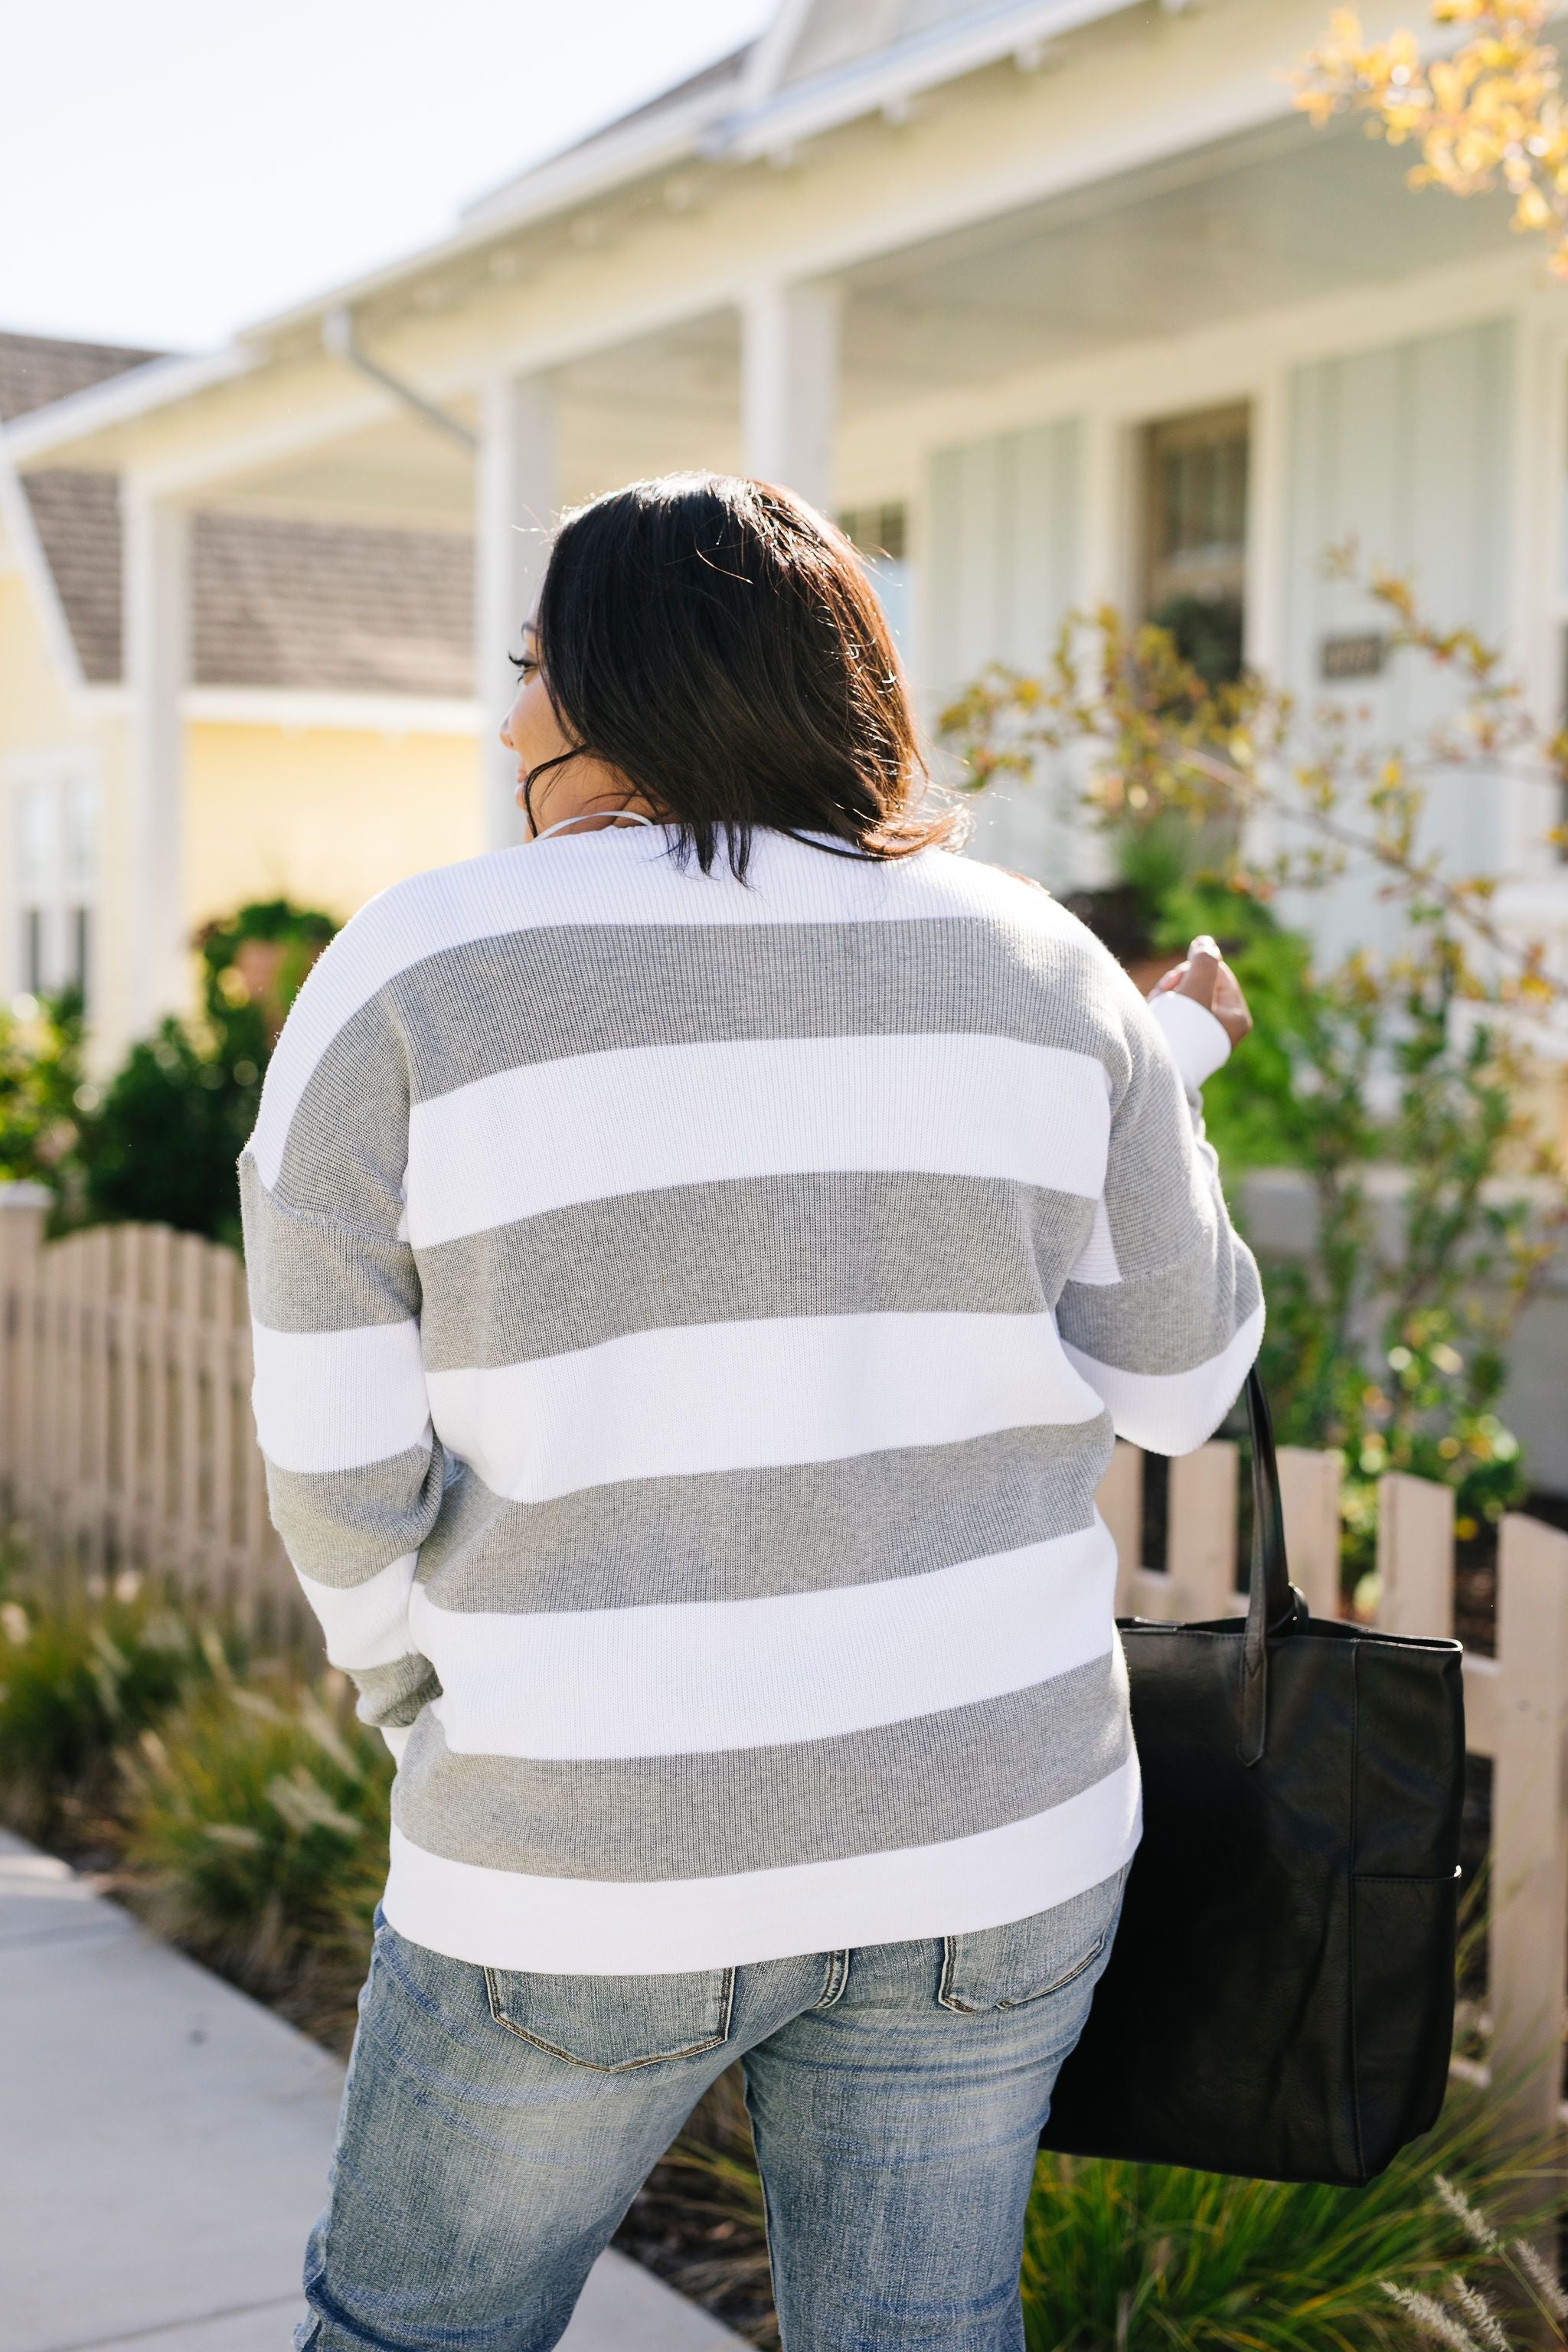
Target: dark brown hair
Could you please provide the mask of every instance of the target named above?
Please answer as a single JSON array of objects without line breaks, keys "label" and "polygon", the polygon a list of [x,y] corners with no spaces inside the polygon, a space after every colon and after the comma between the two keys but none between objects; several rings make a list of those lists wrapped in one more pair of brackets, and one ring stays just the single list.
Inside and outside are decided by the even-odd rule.
[{"label": "dark brown hair", "polygon": [[574,748],[612,767],[709,872],[721,850],[742,879],[757,825],[883,860],[951,840],[962,823],[955,808],[925,803],[931,786],[906,681],[876,594],[848,540],[813,509],[787,490],[752,479],[702,473],[648,479],[600,498],[566,518],[555,540],[535,614],[538,659],[560,726]]}]

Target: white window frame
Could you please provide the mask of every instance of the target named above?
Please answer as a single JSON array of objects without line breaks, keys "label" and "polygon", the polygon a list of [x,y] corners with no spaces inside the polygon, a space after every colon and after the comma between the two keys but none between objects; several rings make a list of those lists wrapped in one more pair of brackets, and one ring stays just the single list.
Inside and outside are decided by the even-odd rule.
[{"label": "white window frame", "polygon": [[[13,995],[56,992],[79,976],[79,962],[85,948],[85,970],[79,972],[89,1005],[93,998],[100,936],[102,786],[100,763],[89,748],[77,746],[11,756],[0,771],[5,814],[6,875],[5,968]],[[30,811],[42,811],[37,871],[30,874],[25,835]],[[35,971],[29,918],[34,919],[38,951]]]}]

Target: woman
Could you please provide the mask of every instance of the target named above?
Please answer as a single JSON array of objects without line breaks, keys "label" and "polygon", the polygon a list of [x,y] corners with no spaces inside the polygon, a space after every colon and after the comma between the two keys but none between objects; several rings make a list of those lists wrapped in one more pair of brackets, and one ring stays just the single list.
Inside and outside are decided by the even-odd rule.
[{"label": "woman", "polygon": [[1109,1538],[1093,1507],[1116,1432],[1165,1453],[1195,1447],[1229,1409],[1258,1344],[1263,1308],[1194,1123],[1196,1087],[1247,1019],[1210,942],[1200,942],[1152,1013],[1101,946],[1040,889],[953,855],[954,816],[929,806],[907,690],[877,605],[847,541],[803,503],[761,483],[708,477],[639,483],[574,515],[556,540],[508,723],[530,842],[399,886],[361,912],[312,972],[279,1043],[243,1170],[260,1427],[275,1516],[339,1663],[398,1756],[390,1875],[349,2077],[328,2210],[310,2242],[303,2347],[542,2350],[558,2341],[585,2276],[648,2169],[721,2069],[743,2060],[788,2352],[1016,2347],[1021,2227],[1037,2133],[1109,1951],[1140,1815]]}]

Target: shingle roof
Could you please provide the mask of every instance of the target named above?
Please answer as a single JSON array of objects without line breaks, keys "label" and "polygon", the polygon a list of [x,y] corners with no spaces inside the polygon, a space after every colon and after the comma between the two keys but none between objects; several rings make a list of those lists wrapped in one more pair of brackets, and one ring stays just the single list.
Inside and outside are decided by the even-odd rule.
[{"label": "shingle roof", "polygon": [[57,469],[22,477],[38,540],[50,568],[84,677],[90,682],[113,681],[121,675],[121,577],[119,478],[109,474]]},{"label": "shingle roof", "polygon": [[0,332],[0,425],[165,354],[145,349],[85,343],[11,332]]},{"label": "shingle roof", "polygon": [[[472,691],[472,541],[462,534],[368,527],[232,513],[197,513],[192,531],[193,677],[199,684],[458,697]],[[90,682],[112,682],[121,676],[121,536],[119,480],[109,474],[52,468],[23,477],[23,485],[84,674]],[[156,354],[0,334],[0,422]]]},{"label": "shingle roof", "polygon": [[457,696],[470,693],[473,681],[473,559],[471,541],[463,534],[371,528],[232,514],[197,514],[193,533],[194,676],[198,683]]}]

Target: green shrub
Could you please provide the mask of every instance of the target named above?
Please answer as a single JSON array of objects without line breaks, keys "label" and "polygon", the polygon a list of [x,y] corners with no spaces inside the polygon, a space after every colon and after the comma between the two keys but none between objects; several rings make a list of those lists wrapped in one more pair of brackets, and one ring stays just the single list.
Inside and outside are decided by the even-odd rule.
[{"label": "green shrub", "polygon": [[51,1606],[16,1596],[0,1605],[0,1814],[21,1834],[71,1843],[100,1832],[100,1817],[114,1808],[117,1753],[212,1672],[214,1644],[203,1644],[178,1613],[148,1596],[124,1595],[98,1602]]},{"label": "green shrub", "polygon": [[81,992],[74,988],[38,999],[18,998],[11,1007],[0,1007],[0,1181],[32,1181],[58,1189],[75,1147],[78,1121],[93,1097],[83,1070],[84,1020]]},{"label": "green shrub", "polygon": [[161,1222],[235,1245],[240,1237],[236,1161],[254,1127],[262,1079],[279,1029],[310,965],[337,928],[329,915],[278,900],[249,904],[202,932],[203,1021],[195,1028],[170,1017],[151,1038],[137,1043],[95,1107],[82,1117],[75,1147],[73,1197],[65,1213],[72,1223]]},{"label": "green shrub", "polygon": [[342,1678],[330,1675],[320,1690],[282,1688],[275,1696],[222,1676],[159,1727],[144,1730],[127,1769],[124,1854],[153,1925],[247,1988],[315,2022],[336,2023],[351,2002],[366,1965],[372,1915],[384,1883],[392,1765],[383,1739],[355,1718]]},{"label": "green shrub", "polygon": [[247,1060],[240,1073],[229,1060],[206,1047],[181,1023],[169,1017],[153,1036],[133,1045],[93,1117],[83,1123],[77,1151],[82,1178],[76,1223],[159,1222],[233,1244],[240,1236],[236,1162],[254,1126],[259,1090],[259,1069]]},{"label": "green shrub", "polygon": [[[1523,2167],[1487,2158],[1485,2104],[1457,2085],[1437,2130],[1403,2152],[1382,2177],[1359,2190],[1255,2181],[1172,2168],[1041,2156],[1027,2219],[1023,2278],[1027,2352],[1373,2352],[1409,2341],[1409,2325],[1385,2291],[1385,2283],[1413,2293],[1440,2293],[1452,2275],[1490,2283],[1497,2265],[1434,2193],[1435,2178],[1452,2173],[1484,2209],[1520,2199]],[[1536,2211],[1551,2211],[1555,2193],[1535,2180]]]}]

